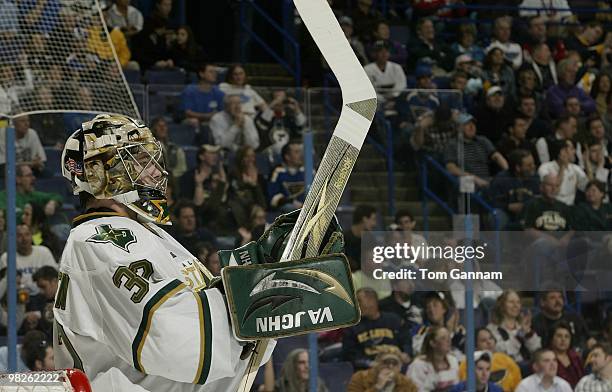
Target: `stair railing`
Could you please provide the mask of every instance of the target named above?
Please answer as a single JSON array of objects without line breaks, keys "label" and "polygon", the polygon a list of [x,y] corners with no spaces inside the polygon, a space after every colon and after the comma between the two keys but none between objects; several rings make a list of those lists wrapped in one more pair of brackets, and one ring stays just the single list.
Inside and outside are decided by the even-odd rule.
[{"label": "stair railing", "polygon": [[[300,46],[293,35],[291,34],[277,22],[264,10],[253,1],[241,1],[240,12],[240,26],[241,30],[240,49],[240,56],[242,64],[246,62],[247,36],[260,46],[275,60],[293,76],[297,87],[301,86]],[[275,30],[284,38],[285,44],[293,48],[293,59],[292,64],[265,42],[265,40],[252,30],[247,20],[247,7],[251,7],[254,13],[260,16]]]},{"label": "stair railing", "polygon": [[[425,154],[419,163],[422,193],[423,232],[429,233],[429,205],[428,200],[431,199],[452,217],[454,215],[458,213],[456,210],[436,194],[429,186],[428,176],[430,168],[439,173],[456,189],[459,185],[459,180],[430,155]],[[470,198],[480,206],[493,217],[495,236],[495,248],[496,252],[495,259],[496,268],[499,272],[501,266],[500,239],[500,220],[499,215],[494,207],[485,200],[482,196],[477,193],[470,193]]]}]

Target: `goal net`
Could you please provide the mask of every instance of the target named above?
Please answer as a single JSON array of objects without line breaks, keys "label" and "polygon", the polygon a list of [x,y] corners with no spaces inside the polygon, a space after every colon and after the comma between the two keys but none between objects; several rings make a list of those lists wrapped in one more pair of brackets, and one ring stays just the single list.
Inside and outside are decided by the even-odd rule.
[{"label": "goal net", "polygon": [[85,374],[77,369],[67,369],[63,370],[19,373],[0,374],[0,392],[92,392],[91,387]]},{"label": "goal net", "polygon": [[[87,113],[115,113],[141,118],[121,69],[100,7],[97,0],[4,0],[0,9],[0,116],[11,118],[23,114],[62,112]],[[122,39],[118,31],[112,34],[114,39]]]}]

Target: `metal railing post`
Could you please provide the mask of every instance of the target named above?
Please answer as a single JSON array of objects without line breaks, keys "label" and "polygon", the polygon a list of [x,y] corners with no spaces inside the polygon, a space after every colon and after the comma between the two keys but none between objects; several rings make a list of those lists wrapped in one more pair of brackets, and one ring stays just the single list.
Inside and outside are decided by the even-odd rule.
[{"label": "metal railing post", "polygon": [[6,186],[7,208],[6,212],[8,237],[7,238],[7,294],[8,306],[7,335],[8,357],[8,372],[17,372],[17,323],[16,319],[17,303],[16,270],[16,172],[15,139],[15,130],[12,124],[7,127],[5,136],[6,148]]}]

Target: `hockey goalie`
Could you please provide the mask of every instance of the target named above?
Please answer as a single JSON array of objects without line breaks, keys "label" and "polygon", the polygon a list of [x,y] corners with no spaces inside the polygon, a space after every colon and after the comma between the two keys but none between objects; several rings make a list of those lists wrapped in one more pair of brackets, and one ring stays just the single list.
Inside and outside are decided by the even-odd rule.
[{"label": "hockey goalie", "polygon": [[[232,251],[222,251],[223,278],[213,277],[200,262],[159,226],[170,223],[165,197],[167,179],[161,145],[142,122],[118,115],[99,115],[75,132],[66,142],[62,157],[62,171],[80,197],[83,214],[75,218],[60,264],[60,282],[54,305],[54,343],[56,367],[61,368],[80,368],[90,377],[94,391],[133,391],[172,392],[195,391],[235,391],[245,370],[256,339],[271,339],[319,330],[331,329],[355,323],[359,317],[347,262],[342,254],[343,238],[335,218],[328,229],[317,257],[278,263],[299,211],[279,217],[259,240]],[[267,346],[266,359],[271,356],[272,344]]]}]

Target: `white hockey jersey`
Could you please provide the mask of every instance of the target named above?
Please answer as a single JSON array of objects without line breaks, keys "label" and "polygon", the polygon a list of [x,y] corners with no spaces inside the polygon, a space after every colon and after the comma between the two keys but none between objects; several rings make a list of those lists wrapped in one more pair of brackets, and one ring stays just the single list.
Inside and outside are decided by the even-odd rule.
[{"label": "white hockey jersey", "polygon": [[129,218],[113,212],[95,212],[77,217],[60,262],[60,282],[54,306],[55,324],[54,336],[55,362],[57,368],[81,367],[90,378],[95,392],[133,391],[176,392],[235,391],[249,361],[239,359],[243,347],[233,336],[224,297],[218,289],[204,289],[210,276],[201,263],[168,234],[153,224],[141,224]]}]

